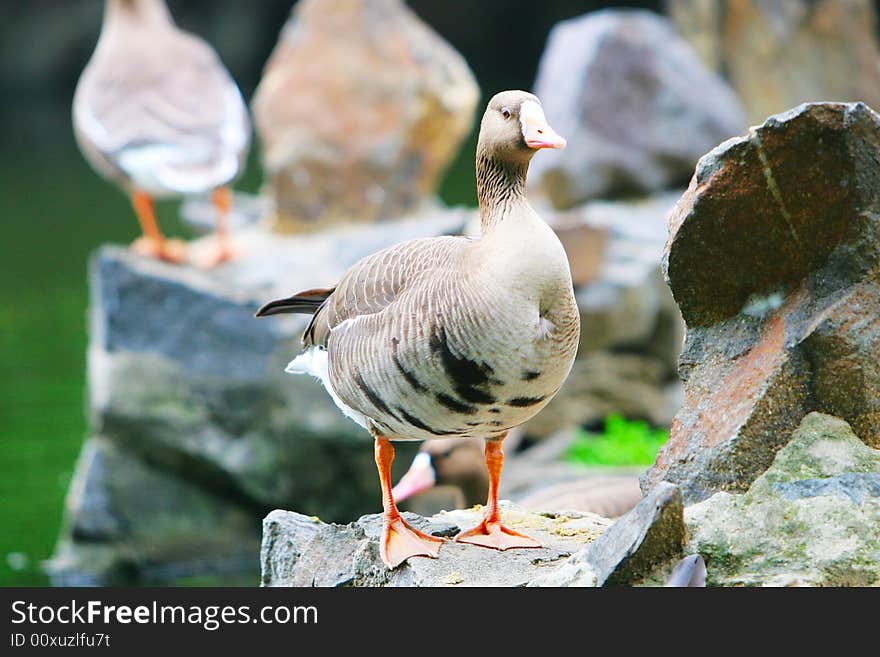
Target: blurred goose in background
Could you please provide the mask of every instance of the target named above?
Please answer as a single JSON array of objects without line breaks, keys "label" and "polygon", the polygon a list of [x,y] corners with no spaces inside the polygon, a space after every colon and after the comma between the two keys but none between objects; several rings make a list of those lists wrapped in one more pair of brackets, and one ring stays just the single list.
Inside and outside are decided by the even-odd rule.
[{"label": "blurred goose in background", "polygon": [[488,500],[483,520],[476,528],[460,533],[455,540],[498,549],[541,546],[536,540],[503,526],[497,501],[503,459],[502,442],[509,431],[538,413],[558,391],[571,369],[579,339],[580,324],[567,257],[556,235],[529,205],[524,192],[530,158],[541,148],[563,148],[566,142],[549,127],[538,97],[523,91],[509,91],[493,96],[483,116],[477,146],[477,187],[482,239],[447,236],[409,241],[382,250],[354,264],[333,289],[311,290],[265,304],[256,316],[290,313],[314,314],[302,340],[307,351],[288,365],[288,372],[313,374],[320,379],[341,410],[372,433],[383,498],[383,531],[379,548],[384,563],[393,568],[411,556],[437,556],[441,540],[413,529],[402,518],[393,499],[390,472],[395,452],[390,440],[424,440],[442,438],[485,438],[485,461],[488,472]]},{"label": "blurred goose in background", "polygon": [[206,42],[177,28],[163,0],[106,0],[102,29],[97,46],[78,83],[73,102],[73,128],[82,153],[96,171],[125,190],[130,197],[144,235],[132,245],[137,252],[176,263],[186,259],[184,243],[164,238],[158,226],[153,208],[153,199],[211,193],[216,211],[216,242],[199,264],[216,265],[233,256],[225,220],[231,204],[230,184],[241,174],[250,141],[250,123],[241,93],[215,52]]},{"label": "blurred goose in background", "polygon": [[[480,446],[476,441],[460,441],[453,439],[439,439],[424,443],[408,470],[391,492],[398,503],[436,487],[449,486],[457,492],[456,508],[468,508],[485,500],[488,489],[489,479],[482,462]],[[593,512],[607,518],[617,518],[632,509],[642,498],[638,477],[632,474],[604,474],[578,477],[550,485],[539,485],[523,496],[509,495],[518,505],[531,510],[554,512],[569,510]],[[536,464],[522,466],[532,469],[530,479],[538,481],[549,469]],[[529,457],[524,455],[519,458],[525,461]]]}]

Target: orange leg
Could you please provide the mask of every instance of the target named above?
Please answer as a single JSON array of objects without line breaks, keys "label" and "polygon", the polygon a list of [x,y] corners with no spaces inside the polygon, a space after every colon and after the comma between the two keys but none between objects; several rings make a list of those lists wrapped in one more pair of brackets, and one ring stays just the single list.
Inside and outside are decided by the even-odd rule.
[{"label": "orange leg", "polygon": [[383,529],[380,542],[380,555],[384,563],[390,568],[394,568],[410,557],[419,556],[437,557],[443,540],[426,534],[411,527],[402,518],[392,496],[391,476],[390,472],[394,456],[394,448],[388,439],[377,436],[375,442],[375,458],[380,478],[383,502]]},{"label": "orange leg", "polygon": [[504,456],[502,448],[503,436],[500,440],[486,440],[485,458],[489,476],[489,489],[487,507],[482,521],[477,527],[461,533],[456,536],[455,541],[502,550],[513,548],[538,548],[542,545],[536,540],[508,528],[501,523],[500,512],[498,504],[498,491]]},{"label": "orange leg", "polygon": [[182,262],[186,258],[185,245],[177,240],[166,240],[159,229],[154,210],[153,200],[147,193],[140,191],[135,191],[130,198],[144,235],[132,244],[132,248],[142,255],[176,263]]},{"label": "orange leg", "polygon": [[215,234],[216,240],[212,248],[205,258],[198,263],[205,267],[214,267],[232,259],[235,255],[229,236],[228,215],[232,207],[232,195],[228,188],[217,188],[212,195],[212,200],[216,213],[216,227]]}]

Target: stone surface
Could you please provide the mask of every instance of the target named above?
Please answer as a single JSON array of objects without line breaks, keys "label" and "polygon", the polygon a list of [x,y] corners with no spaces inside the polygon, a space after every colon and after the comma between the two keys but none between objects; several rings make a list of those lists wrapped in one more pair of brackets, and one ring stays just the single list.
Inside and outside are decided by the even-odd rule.
[{"label": "stone surface", "polygon": [[667,0],[668,11],[682,35],[689,41],[711,69],[725,74],[745,105],[750,123],[759,123],[769,116],[804,102],[815,101],[863,101],[874,107],[880,107],[880,52],[876,35],[877,21],[875,4],[870,0],[788,0],[784,2],[763,0]]},{"label": "stone surface", "polygon": [[687,507],[685,514],[689,538],[687,550],[701,553],[707,561],[709,585],[797,586],[802,585],[840,586],[867,586],[880,584],[880,451],[867,447],[842,419],[814,412],[805,417],[787,445],[779,451],[771,467],[743,494],[717,493],[704,502]]},{"label": "stone surface", "polygon": [[[551,570],[573,553],[592,541],[608,528],[611,522],[596,515],[573,512],[543,514],[526,511],[509,503],[502,502],[503,521],[513,529],[527,533],[544,543],[541,549],[517,549],[503,552],[450,541],[442,546],[438,559],[413,558],[391,571],[381,561],[378,551],[378,540],[381,530],[381,516],[377,514],[363,517],[356,522],[345,526],[329,524],[294,512],[275,510],[265,518],[261,556],[262,586],[523,586],[544,571]],[[428,519],[405,512],[404,517],[418,529],[439,536],[452,537],[462,528],[469,528],[478,524],[482,511],[476,508],[441,513]]]},{"label": "stone surface", "polygon": [[557,208],[568,208],[590,199],[650,192],[682,184],[688,179],[698,158],[713,146],[741,131],[746,122],[736,94],[717,76],[708,70],[667,19],[647,11],[623,10],[604,10],[563,22],[553,28],[539,66],[535,87],[551,125],[569,141],[566,150],[552,158],[535,158],[529,175],[533,187],[546,193]]},{"label": "stone surface", "polygon": [[319,229],[340,221],[368,222],[402,216],[431,198],[441,175],[471,128],[480,90],[463,57],[405,6],[402,0],[301,0],[296,6],[267,65],[253,102],[255,127],[263,147],[263,163],[276,204],[278,231],[289,232]]},{"label": "stone surface", "polygon": [[664,479],[679,484],[687,504],[701,500],[720,490],[745,491],[773,460],[807,412],[817,410],[842,416],[866,444],[880,446],[880,219],[876,212],[880,182],[880,117],[863,104],[824,103],[804,105],[772,118],[745,136],[724,143],[700,160],[692,183],[669,217],[670,235],[663,261],[667,280],[688,328],[679,370],[685,382],[685,402],[672,425],[670,439],[643,480],[643,490]]},{"label": "stone surface", "polygon": [[204,582],[254,584],[258,575],[254,557],[259,541],[259,507],[230,500],[167,471],[150,466],[104,437],[94,437],[87,441],[80,457],[75,478],[66,501],[67,523],[66,536],[49,565],[53,585],[70,586],[104,586],[126,584],[146,585],[185,580]]},{"label": "stone surface", "polygon": [[[190,545],[202,546],[203,563],[230,563],[203,538],[215,520],[229,528],[215,531],[220,537],[238,533],[240,546],[248,546],[259,534],[259,524],[226,521],[224,514],[258,519],[275,506],[291,506],[332,519],[348,519],[375,509],[379,496],[370,436],[341,414],[316,380],[284,374],[284,365],[300,351],[299,338],[308,318],[301,316],[257,320],[252,314],[266,300],[334,282],[353,261],[386,245],[409,238],[459,232],[465,221],[466,211],[448,210],[382,225],[351,227],[308,236],[284,237],[254,227],[235,233],[242,257],[218,269],[205,271],[143,259],[125,249],[105,246],[93,258],[90,277],[92,295],[88,382],[91,433],[113,448],[124,468],[151,474],[111,477],[88,442],[77,472],[61,543],[65,558],[58,560],[57,577],[74,580],[90,569],[96,548],[108,556],[90,577],[119,585],[174,576],[172,564],[188,562]],[[180,528],[152,525],[147,514],[95,515],[93,500],[105,497],[107,508],[143,508],[182,486],[193,502],[181,510],[194,517]],[[399,446],[399,469],[414,455],[417,444]],[[153,545],[164,546],[152,561],[139,555],[149,553]],[[254,582],[255,564],[252,556],[243,566]],[[80,496],[76,489],[96,492]]]},{"label": "stone surface", "polygon": [[557,569],[541,575],[531,582],[532,586],[611,586],[641,583],[654,576],[672,560],[680,556],[685,538],[681,493],[674,485],[664,482],[652,489],[639,504],[587,547],[572,556]]}]

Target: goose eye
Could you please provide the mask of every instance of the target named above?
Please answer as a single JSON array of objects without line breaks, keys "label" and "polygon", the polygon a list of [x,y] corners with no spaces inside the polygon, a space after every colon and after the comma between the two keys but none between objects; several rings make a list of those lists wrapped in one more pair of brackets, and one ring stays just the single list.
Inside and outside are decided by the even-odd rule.
[{"label": "goose eye", "polygon": [[505,119],[509,119],[511,116],[511,112],[508,108],[504,107],[506,108],[502,108],[501,112]]}]

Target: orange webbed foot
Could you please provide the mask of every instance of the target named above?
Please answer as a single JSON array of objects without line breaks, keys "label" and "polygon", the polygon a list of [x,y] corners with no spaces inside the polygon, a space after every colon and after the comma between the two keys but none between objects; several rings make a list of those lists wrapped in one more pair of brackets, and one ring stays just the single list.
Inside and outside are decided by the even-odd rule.
[{"label": "orange webbed foot", "polygon": [[158,240],[151,237],[144,236],[136,240],[132,243],[130,248],[136,253],[143,256],[161,260],[175,264],[179,264],[185,262],[187,258],[187,244],[181,240],[169,239]]},{"label": "orange webbed foot", "polygon": [[197,266],[204,269],[209,269],[218,266],[235,259],[240,256],[240,250],[235,247],[227,241],[217,243],[213,244],[193,257],[193,263]]},{"label": "orange webbed foot", "polygon": [[391,519],[385,519],[380,544],[380,555],[383,561],[389,568],[393,569],[411,557],[418,556],[437,558],[444,539],[426,534],[408,525],[401,517]]},{"label": "orange webbed foot", "polygon": [[505,526],[499,521],[484,520],[474,528],[460,533],[455,537],[455,541],[500,550],[504,550],[516,548],[538,548],[542,547],[540,542],[528,536],[512,530]]}]

